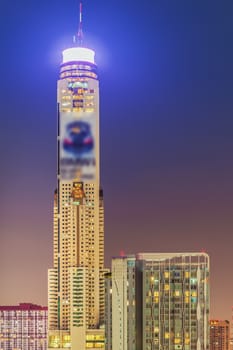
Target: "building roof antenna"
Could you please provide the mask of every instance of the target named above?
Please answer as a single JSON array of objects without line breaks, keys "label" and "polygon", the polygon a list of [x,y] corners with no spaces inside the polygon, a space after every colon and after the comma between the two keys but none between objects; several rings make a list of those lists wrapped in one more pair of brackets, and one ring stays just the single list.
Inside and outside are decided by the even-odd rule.
[{"label": "building roof antenna", "polygon": [[82,1],[80,1],[79,8],[79,23],[77,36],[77,40],[78,46],[80,46],[81,47],[83,43],[83,38],[82,23]]}]

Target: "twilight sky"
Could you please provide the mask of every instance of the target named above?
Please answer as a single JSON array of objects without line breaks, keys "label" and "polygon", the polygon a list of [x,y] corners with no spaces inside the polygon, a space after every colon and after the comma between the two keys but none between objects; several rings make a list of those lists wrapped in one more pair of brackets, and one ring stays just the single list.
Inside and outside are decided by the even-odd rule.
[{"label": "twilight sky", "polygon": [[[229,319],[233,302],[233,156],[233,4],[232,0],[175,0],[84,0],[84,40],[86,45],[96,50],[96,60],[99,68],[101,103],[101,151],[102,181],[105,197],[105,242],[106,262],[109,267],[111,256],[124,252],[207,251],[211,258],[211,317]],[[77,27],[78,15],[78,0],[0,0],[0,35],[1,43],[0,74],[1,78],[0,89],[0,153],[1,161],[0,184],[0,304],[13,304],[26,301],[47,304],[47,269],[52,266],[52,216],[53,194],[56,184],[56,87],[62,50],[70,46]]]}]

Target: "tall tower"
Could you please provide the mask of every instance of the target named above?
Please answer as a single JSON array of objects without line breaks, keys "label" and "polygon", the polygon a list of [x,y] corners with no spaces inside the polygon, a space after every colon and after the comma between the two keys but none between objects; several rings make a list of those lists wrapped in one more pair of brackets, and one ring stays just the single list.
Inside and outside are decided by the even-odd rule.
[{"label": "tall tower", "polygon": [[49,330],[49,348],[68,348],[82,350],[91,347],[91,342],[98,341],[100,346],[103,339],[99,330],[103,324],[104,312],[104,222],[103,193],[100,187],[99,150],[99,85],[94,51],[82,46],[82,5],[80,5],[80,19],[78,35],[78,46],[63,50],[63,58],[60,69],[57,93],[58,117],[58,154],[57,187],[54,200],[54,266],[49,271],[49,293],[48,298],[49,314],[48,318]]}]

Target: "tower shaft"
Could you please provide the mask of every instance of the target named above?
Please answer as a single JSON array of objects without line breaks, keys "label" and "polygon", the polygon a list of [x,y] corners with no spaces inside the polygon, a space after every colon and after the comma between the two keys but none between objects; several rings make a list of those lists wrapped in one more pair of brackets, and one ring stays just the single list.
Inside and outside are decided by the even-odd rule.
[{"label": "tower shaft", "polygon": [[58,156],[57,189],[54,202],[54,266],[49,272],[49,348],[68,348],[82,350],[86,349],[86,342],[96,338],[92,330],[96,330],[98,336],[98,330],[103,323],[104,311],[104,220],[103,193],[100,188],[99,169],[99,86],[96,68],[94,61],[94,51],[80,47],[76,47],[63,51],[63,57],[58,84]]}]

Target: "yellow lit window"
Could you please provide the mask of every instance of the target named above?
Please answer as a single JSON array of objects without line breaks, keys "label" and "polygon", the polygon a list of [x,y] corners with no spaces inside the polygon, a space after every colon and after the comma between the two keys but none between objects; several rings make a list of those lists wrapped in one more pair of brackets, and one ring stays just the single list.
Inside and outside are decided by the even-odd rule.
[{"label": "yellow lit window", "polygon": [[164,286],[164,290],[167,291],[171,290],[170,289],[170,288],[169,284],[165,284]]},{"label": "yellow lit window", "polygon": [[174,341],[175,344],[180,344],[181,343],[181,339],[179,338],[175,338]]},{"label": "yellow lit window", "polygon": [[190,276],[190,272],[189,271],[185,271],[185,278],[189,278]]},{"label": "yellow lit window", "polygon": [[164,275],[165,278],[169,278],[170,274],[169,272],[165,272]]}]

